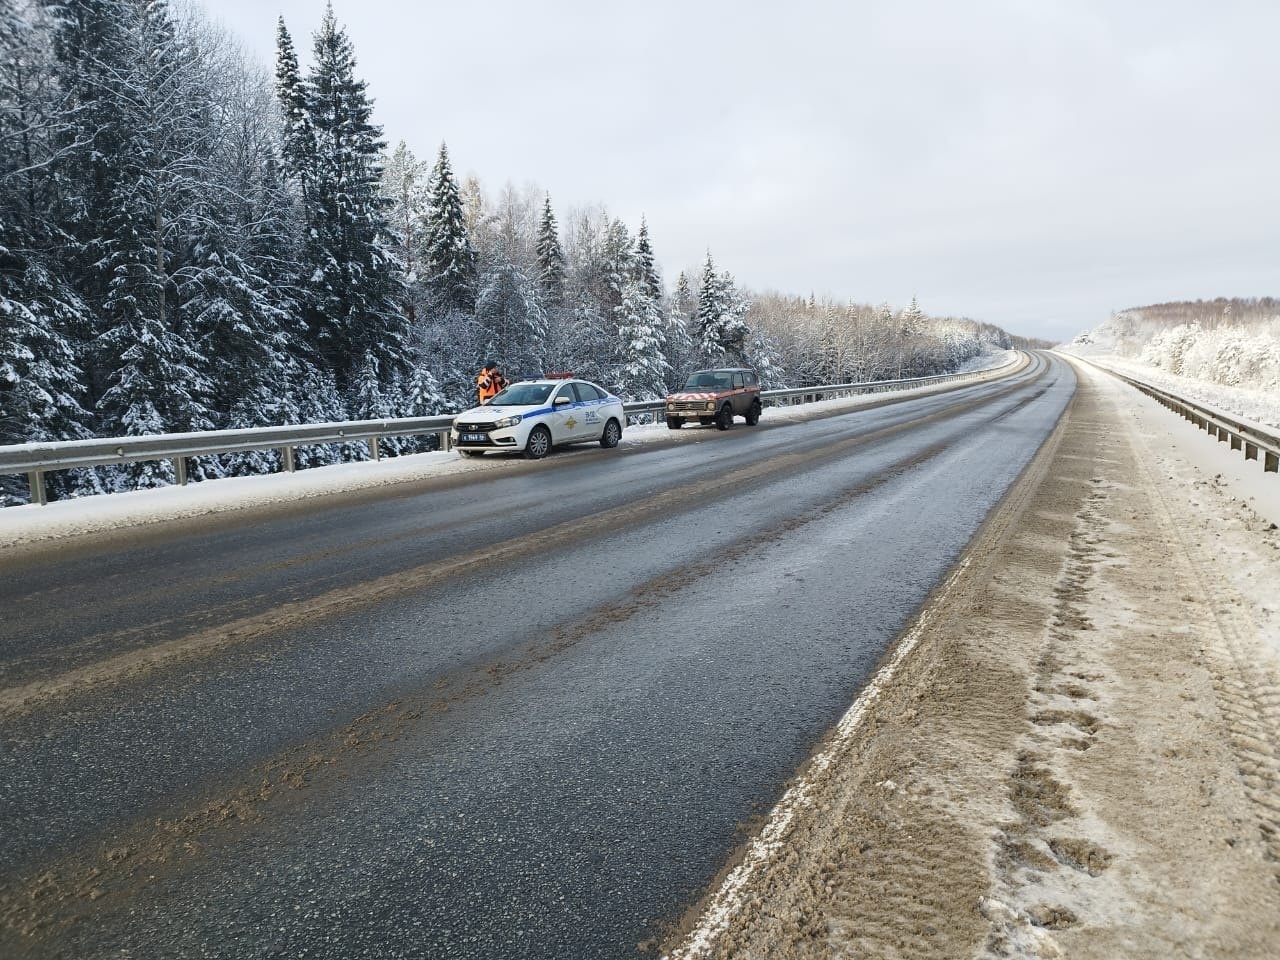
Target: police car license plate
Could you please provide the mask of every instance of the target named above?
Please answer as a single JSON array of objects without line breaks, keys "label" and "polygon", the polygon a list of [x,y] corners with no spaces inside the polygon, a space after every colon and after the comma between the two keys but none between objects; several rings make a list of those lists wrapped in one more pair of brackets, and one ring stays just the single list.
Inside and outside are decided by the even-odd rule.
[{"label": "police car license plate", "polygon": [[462,433],[460,436],[460,441],[465,443],[470,442],[486,442],[488,438],[486,434],[480,433]]}]

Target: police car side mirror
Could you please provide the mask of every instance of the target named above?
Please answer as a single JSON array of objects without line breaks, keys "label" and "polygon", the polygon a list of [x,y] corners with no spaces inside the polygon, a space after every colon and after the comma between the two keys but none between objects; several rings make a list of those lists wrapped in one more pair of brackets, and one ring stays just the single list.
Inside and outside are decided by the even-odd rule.
[{"label": "police car side mirror", "polygon": [[570,404],[572,402],[570,398],[565,396],[557,396],[553,402],[553,405],[557,407]]}]

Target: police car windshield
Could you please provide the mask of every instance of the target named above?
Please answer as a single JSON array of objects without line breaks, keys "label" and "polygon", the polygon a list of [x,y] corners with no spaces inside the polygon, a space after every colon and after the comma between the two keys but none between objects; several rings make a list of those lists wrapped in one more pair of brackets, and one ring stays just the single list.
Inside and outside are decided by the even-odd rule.
[{"label": "police car windshield", "polygon": [[528,383],[518,383],[508,387],[500,392],[490,401],[491,405],[535,405],[545,403],[554,386],[548,384]]}]

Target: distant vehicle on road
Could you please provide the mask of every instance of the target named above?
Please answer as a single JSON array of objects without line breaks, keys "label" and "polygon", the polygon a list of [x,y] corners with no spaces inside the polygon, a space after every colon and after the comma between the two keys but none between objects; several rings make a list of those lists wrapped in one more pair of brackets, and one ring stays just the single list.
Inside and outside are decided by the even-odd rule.
[{"label": "distant vehicle on road", "polygon": [[519,452],[529,459],[542,459],[556,445],[595,441],[605,448],[616,447],[621,437],[625,416],[622,400],[595,384],[566,375],[550,375],[542,379],[521,381],[508,386],[486,403],[461,413],[455,419],[450,433],[451,444],[465,456],[477,456],[487,451]]},{"label": "distant vehicle on road", "polygon": [[756,372],[749,368],[734,367],[699,370],[690,374],[682,390],[666,397],[666,424],[672,430],[678,429],[686,422],[695,420],[702,425],[714,424],[721,430],[730,430],[735,416],[743,417],[747,425],[754,426],[759,420],[762,408],[759,382]]}]

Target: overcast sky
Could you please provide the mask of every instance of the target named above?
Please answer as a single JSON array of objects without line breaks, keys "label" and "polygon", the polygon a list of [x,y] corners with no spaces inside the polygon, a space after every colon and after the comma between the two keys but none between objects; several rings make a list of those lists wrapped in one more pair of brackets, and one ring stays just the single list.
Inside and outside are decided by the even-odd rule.
[{"label": "overcast sky", "polygon": [[[1177,299],[1280,294],[1280,1],[898,0],[768,3],[659,0],[622,6],[602,0],[477,0],[464,4],[377,0],[334,0],[334,12],[349,34],[389,145],[402,140],[427,160],[444,140],[460,175],[476,174],[492,196],[508,181],[548,189],[562,222],[569,207],[601,202],[635,229],[644,213],[668,282],[711,252],[746,287],[902,306],[915,294],[926,313],[986,319],[1019,334],[1063,340],[1096,324],[1116,308]],[[305,68],[324,0],[206,0],[205,7],[267,65],[274,63],[275,18],[283,14]]]}]

